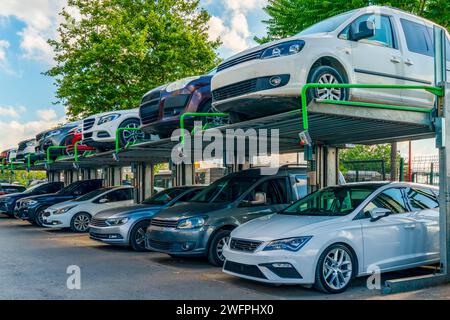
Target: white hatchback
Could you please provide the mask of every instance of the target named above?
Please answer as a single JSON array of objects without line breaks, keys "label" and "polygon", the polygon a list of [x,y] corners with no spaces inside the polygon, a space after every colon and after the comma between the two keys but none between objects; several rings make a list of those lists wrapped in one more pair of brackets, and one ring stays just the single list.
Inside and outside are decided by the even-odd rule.
[{"label": "white hatchback", "polygon": [[51,228],[69,228],[75,232],[87,232],[89,229],[89,225],[91,218],[101,211],[114,208],[129,206],[134,204],[134,188],[130,186],[122,186],[118,187],[110,187],[95,190],[77,199],[57,204],[50,207],[44,211],[43,218],[43,226]]},{"label": "white hatchback", "polygon": [[224,272],[247,279],[276,284],[291,284],[314,285],[316,289],[326,292],[337,293],[344,291],[354,277],[371,274],[376,271],[383,272],[410,268],[439,262],[439,216],[438,191],[436,187],[407,183],[389,183],[358,183],[326,188],[305,197],[279,213],[251,221],[237,228],[231,233],[230,240],[224,251],[225,259]]},{"label": "white hatchback", "polygon": [[[216,75],[212,79],[213,106],[221,112],[229,112],[234,122],[300,108],[298,98],[305,83],[347,83],[403,85],[432,85],[434,81],[434,68],[433,23],[417,16],[389,7],[371,6],[345,13],[320,22],[292,37],[269,43],[247,50],[228,59],[218,66]],[[393,89],[317,89],[313,92],[315,98],[333,100],[348,100],[432,108],[435,96],[423,90]],[[450,39],[447,32],[447,60],[450,60]]]}]

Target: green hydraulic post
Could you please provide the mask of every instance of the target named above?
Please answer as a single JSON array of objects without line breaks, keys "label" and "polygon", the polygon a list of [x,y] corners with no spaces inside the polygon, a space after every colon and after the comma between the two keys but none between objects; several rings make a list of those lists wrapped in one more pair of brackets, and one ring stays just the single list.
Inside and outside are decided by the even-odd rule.
[{"label": "green hydraulic post", "polygon": [[67,148],[64,146],[52,146],[48,147],[46,153],[47,155],[47,159],[46,163],[49,164],[51,163],[50,155],[50,151],[52,150],[65,149]]},{"label": "green hydraulic post", "polygon": [[[183,113],[180,117],[180,128],[182,132],[184,132],[185,126],[185,118],[189,116],[190,117],[209,117],[213,116],[214,117],[227,117],[230,115],[226,113],[220,113],[196,112],[185,112],[187,113]],[[181,140],[181,144],[184,145],[185,139],[184,134],[182,134]],[[203,127],[202,130],[204,129]]]},{"label": "green hydraulic post", "polygon": [[404,179],[404,158],[400,158],[399,175],[399,181],[403,181]]}]

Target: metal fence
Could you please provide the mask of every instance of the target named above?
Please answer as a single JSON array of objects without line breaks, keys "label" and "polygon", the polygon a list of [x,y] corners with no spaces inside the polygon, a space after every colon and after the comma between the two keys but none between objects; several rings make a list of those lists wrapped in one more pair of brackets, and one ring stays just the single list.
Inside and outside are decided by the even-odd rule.
[{"label": "metal fence", "polygon": [[[439,156],[420,156],[412,158],[411,165],[411,178],[412,182],[434,185],[439,185]],[[408,182],[408,166],[406,165],[404,172],[404,180]],[[406,158],[405,163],[408,164],[408,160]]]},{"label": "metal fence", "polygon": [[341,161],[341,170],[347,182],[353,182],[376,181],[384,181],[389,179],[389,177],[386,173],[386,164],[385,160],[378,160],[363,160],[345,161]]}]

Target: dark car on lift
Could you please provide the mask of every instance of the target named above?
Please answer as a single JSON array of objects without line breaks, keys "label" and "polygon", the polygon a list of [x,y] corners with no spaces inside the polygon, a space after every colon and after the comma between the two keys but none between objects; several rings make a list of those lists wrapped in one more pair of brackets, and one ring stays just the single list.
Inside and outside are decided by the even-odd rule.
[{"label": "dark car on lift", "polygon": [[[65,147],[65,139],[66,137],[72,129],[77,127],[81,122],[72,122],[56,128],[44,132],[36,136],[36,155],[37,159],[41,160],[45,160],[47,157],[47,149],[50,147]],[[61,148],[62,149],[50,149],[50,156],[52,160],[53,160],[59,156],[67,154],[65,149]]]},{"label": "dark car on lift", "polygon": [[101,188],[103,184],[103,180],[99,179],[78,181],[71,184],[62,189],[58,193],[27,197],[17,201],[14,211],[14,215],[19,219],[25,220],[42,227],[43,216],[44,210],[53,205],[66,201],[75,199],[97,189]]},{"label": "dark car on lift", "polygon": [[[190,112],[216,112],[212,107],[211,80],[216,70],[212,70],[209,74],[205,75],[186,78],[174,82],[154,89],[145,94],[141,102],[139,113],[141,121],[141,128],[144,132],[158,135],[162,138],[170,137],[173,131],[180,128],[180,118],[183,113]],[[185,117],[185,129],[193,129],[195,119],[204,123],[208,123],[212,126],[219,126],[228,123],[228,118],[211,116],[203,118],[195,117]]]},{"label": "dark car on lift", "polygon": [[35,152],[36,142],[36,138],[31,138],[33,139],[30,139],[19,142],[18,147],[17,155],[16,156],[16,160],[20,162],[28,162],[28,156],[31,163],[36,162],[37,158]]},{"label": "dark car on lift", "polygon": [[[229,235],[233,229],[246,222],[256,218],[275,213],[283,209],[295,201],[307,195],[307,173],[306,167],[294,167],[284,166],[279,168],[278,173],[268,175],[260,169],[250,169],[230,174],[216,181],[187,202],[163,210],[155,215],[152,219],[146,235],[146,246],[149,250],[161,252],[174,256],[206,256],[212,265],[220,266],[224,264],[223,249],[224,245],[229,241]],[[245,246],[249,244],[241,244]]]},{"label": "dark car on lift", "polygon": [[43,183],[35,185],[29,188],[22,192],[19,192],[2,196],[0,196],[0,213],[4,213],[11,217],[15,216],[14,215],[14,209],[18,200],[28,197],[37,195],[52,194],[57,192],[61,190],[64,186],[64,182],[52,182],[48,183]]}]

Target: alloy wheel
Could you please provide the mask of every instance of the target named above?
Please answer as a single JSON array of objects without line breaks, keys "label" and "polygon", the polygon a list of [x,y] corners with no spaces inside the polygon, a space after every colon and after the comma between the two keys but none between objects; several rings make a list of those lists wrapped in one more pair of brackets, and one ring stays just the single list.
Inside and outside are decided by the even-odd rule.
[{"label": "alloy wheel", "polygon": [[347,286],[351,279],[352,275],[352,260],[348,252],[341,248],[337,248],[329,252],[325,258],[323,264],[323,278],[329,287],[335,290],[339,290]]},{"label": "alloy wheel", "polygon": [[216,247],[216,251],[217,257],[218,257],[220,261],[224,262],[225,260],[225,256],[224,258],[223,251],[224,247],[228,242],[230,238],[229,236],[225,237],[224,237],[219,240]]},{"label": "alloy wheel", "polygon": [[145,134],[141,131],[131,130],[125,130],[129,128],[131,129],[135,129],[139,128],[139,125],[136,123],[130,123],[124,128],[126,129],[122,131],[122,136],[125,143],[134,142],[139,140],[143,140],[145,138]]},{"label": "alloy wheel", "polygon": [[89,226],[90,220],[88,216],[82,214],[82,215],[77,216],[74,221],[74,225],[75,229],[81,232],[84,232],[88,230]]},{"label": "alloy wheel", "polygon": [[[318,88],[317,91],[317,98],[321,99],[334,100],[341,100],[342,94],[342,89],[334,88]],[[329,73],[324,73],[326,74],[321,75],[317,82],[320,84],[338,84],[340,83],[336,78],[335,76]]]},{"label": "alloy wheel", "polygon": [[145,240],[146,230],[145,232],[144,228],[140,227],[136,232],[135,237],[135,241],[138,246],[142,248],[145,248]]}]

